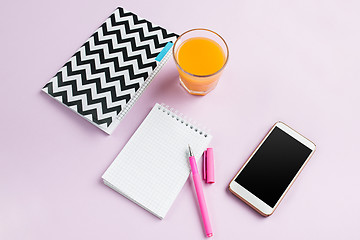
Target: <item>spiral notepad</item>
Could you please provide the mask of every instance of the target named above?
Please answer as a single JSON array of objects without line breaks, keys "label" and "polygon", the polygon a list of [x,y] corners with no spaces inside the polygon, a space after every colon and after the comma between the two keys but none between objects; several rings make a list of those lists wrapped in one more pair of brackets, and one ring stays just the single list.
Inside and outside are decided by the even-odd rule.
[{"label": "spiral notepad", "polygon": [[119,7],[106,20],[95,32],[75,53],[42,89],[46,93],[107,133],[111,134],[164,65],[171,55],[171,48],[178,35],[152,23],[131,12]]},{"label": "spiral notepad", "polygon": [[156,104],[151,111],[107,170],[102,177],[105,184],[161,219],[164,218],[186,181],[190,172],[190,167],[188,161],[188,143],[193,149],[196,160],[199,162],[202,154],[207,147],[212,137],[210,134],[195,126],[172,110],[162,105]]}]

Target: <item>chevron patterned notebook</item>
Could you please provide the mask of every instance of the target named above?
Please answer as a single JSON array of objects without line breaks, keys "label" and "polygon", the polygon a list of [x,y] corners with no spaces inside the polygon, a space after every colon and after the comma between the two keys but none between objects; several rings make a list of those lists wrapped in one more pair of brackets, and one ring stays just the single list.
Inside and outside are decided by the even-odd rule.
[{"label": "chevron patterned notebook", "polygon": [[110,166],[102,176],[104,183],[111,188],[150,212],[161,219],[165,217],[168,211],[184,185],[190,173],[190,168],[188,156],[188,144],[190,144],[194,151],[195,158],[199,163],[202,154],[212,139],[211,135],[195,126],[167,107],[157,104],[155,105],[148,115]]},{"label": "chevron patterned notebook", "polygon": [[171,48],[178,35],[169,32],[163,28],[155,25],[122,8],[118,8],[113,13],[80,48],[45,86],[42,90],[52,97],[71,109],[110,135],[136,101],[171,55]]}]

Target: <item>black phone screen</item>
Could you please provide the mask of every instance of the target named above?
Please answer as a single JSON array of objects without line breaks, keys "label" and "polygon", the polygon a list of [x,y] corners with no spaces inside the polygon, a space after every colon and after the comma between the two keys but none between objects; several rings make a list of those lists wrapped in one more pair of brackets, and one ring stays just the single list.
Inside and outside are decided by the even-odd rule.
[{"label": "black phone screen", "polygon": [[239,184],[256,196],[271,207],[274,207],[295,176],[311,153],[312,150],[276,126],[263,143],[235,180]]}]

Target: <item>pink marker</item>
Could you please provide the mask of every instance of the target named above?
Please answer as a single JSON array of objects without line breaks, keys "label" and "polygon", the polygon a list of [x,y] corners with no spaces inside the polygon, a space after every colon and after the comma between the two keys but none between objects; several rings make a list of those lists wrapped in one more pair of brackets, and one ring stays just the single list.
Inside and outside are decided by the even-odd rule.
[{"label": "pink marker", "polygon": [[206,234],[207,237],[211,237],[214,235],[213,234],[208,213],[205,200],[200,177],[195,159],[192,150],[189,145],[189,150],[190,156],[189,158],[193,180],[195,187],[198,201],[201,213],[204,226]]}]

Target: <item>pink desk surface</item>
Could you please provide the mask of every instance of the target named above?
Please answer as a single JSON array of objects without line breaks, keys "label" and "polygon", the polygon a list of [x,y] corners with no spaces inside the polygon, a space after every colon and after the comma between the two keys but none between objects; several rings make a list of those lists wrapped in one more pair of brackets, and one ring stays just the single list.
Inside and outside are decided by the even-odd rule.
[{"label": "pink desk surface", "polygon": [[[56,239],[204,239],[204,233],[191,181],[187,182],[164,220],[160,220],[104,185],[101,180],[101,176],[156,102],[168,104],[211,129],[216,163],[216,183],[204,189],[216,239],[360,239],[359,225],[360,203],[359,111],[360,95],[360,5],[359,1],[183,1],[69,1],[3,1],[0,11],[0,67],[0,240],[23,239],[31,240]],[[204,97],[190,96],[179,85],[174,61],[170,60],[113,134],[109,136],[39,91],[42,87],[118,5],[173,31],[180,33],[191,28],[204,27],[217,31],[227,40],[230,50],[230,61],[216,90]],[[228,192],[227,185],[270,127],[280,119],[302,133],[317,144],[317,151],[274,214],[265,219]]]}]

